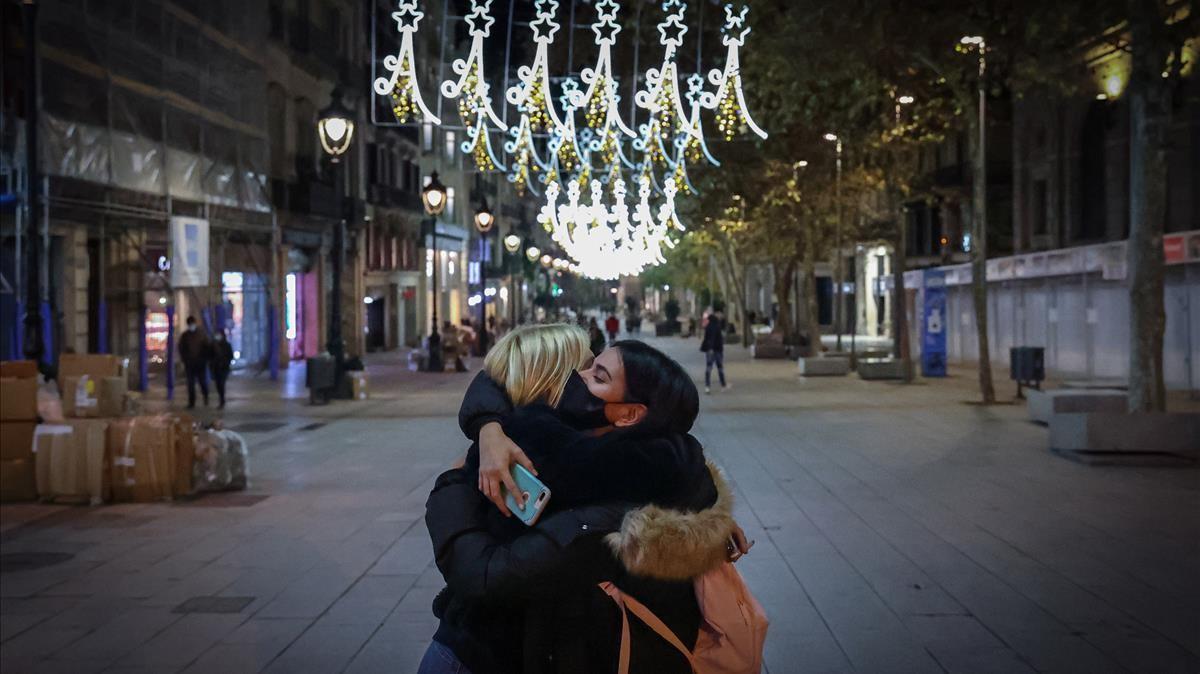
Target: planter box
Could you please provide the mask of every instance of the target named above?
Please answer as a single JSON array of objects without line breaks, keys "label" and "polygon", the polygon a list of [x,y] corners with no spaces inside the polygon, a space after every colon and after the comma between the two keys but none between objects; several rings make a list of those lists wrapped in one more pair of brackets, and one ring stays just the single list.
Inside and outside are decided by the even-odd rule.
[{"label": "planter box", "polygon": [[1054,389],[1048,390],[1026,389],[1027,407],[1031,421],[1048,425],[1054,415],[1068,413],[1102,412],[1120,414],[1127,412],[1127,392],[1110,389]]},{"label": "planter box", "polygon": [[769,342],[767,343],[755,344],[751,346],[751,355],[753,359],[786,359],[788,356],[788,348],[781,343],[775,343]]},{"label": "planter box", "polygon": [[857,363],[857,372],[862,380],[904,380],[908,365],[907,361],[892,359],[860,359]]},{"label": "planter box", "polygon": [[840,357],[810,357],[797,359],[800,376],[846,376],[850,371],[848,359]]},{"label": "planter box", "polygon": [[1184,457],[1194,460],[1200,459],[1200,413],[1136,413],[1084,412],[1080,413],[1061,413],[1052,415],[1049,424],[1049,446],[1055,451],[1088,455],[1166,454]]}]

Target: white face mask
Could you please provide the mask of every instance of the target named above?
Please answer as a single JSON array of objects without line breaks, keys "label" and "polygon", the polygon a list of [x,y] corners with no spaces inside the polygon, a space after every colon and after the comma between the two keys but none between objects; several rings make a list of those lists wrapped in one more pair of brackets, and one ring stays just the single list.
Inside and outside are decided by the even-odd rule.
[{"label": "white face mask", "polygon": [[221,334],[217,334],[215,338],[218,341],[222,341],[224,340],[224,336]]},{"label": "white face mask", "polygon": [[188,332],[195,332],[196,330],[196,326],[194,325],[190,325],[186,328]]}]

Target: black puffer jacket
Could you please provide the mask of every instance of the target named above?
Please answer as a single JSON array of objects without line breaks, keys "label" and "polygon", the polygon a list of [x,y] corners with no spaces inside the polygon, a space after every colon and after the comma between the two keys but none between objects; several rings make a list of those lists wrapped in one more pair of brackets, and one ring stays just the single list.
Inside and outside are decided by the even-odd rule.
[{"label": "black puffer jacket", "polygon": [[[442,622],[434,639],[452,649],[468,668],[475,672],[579,673],[615,671],[621,619],[616,606],[596,585],[607,579],[647,605],[691,647],[701,620],[690,580],[725,560],[725,543],[733,527],[730,495],[719,476],[706,464],[700,445],[690,436],[648,438],[614,433],[597,439],[565,427],[546,407],[519,411],[505,420],[505,431],[527,451],[552,491],[551,507],[537,526],[529,529],[497,516],[495,508],[478,493],[474,479],[461,469],[441,475],[427,505],[426,519],[438,566],[449,585],[435,601],[434,610]],[[676,650],[633,619],[633,672],[688,672],[688,665]],[[621,502],[584,505],[567,495],[574,487],[595,494],[621,494]],[[571,479],[573,466],[580,466],[576,482],[552,482]]]}]

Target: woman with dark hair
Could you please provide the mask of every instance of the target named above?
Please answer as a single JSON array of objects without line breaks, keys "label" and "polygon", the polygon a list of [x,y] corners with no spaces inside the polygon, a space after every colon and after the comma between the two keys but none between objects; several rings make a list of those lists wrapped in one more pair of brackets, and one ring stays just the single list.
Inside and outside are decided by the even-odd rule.
[{"label": "woman with dark hair", "polygon": [[[557,409],[534,405],[507,412],[501,388],[481,376],[471,386],[459,417],[467,433],[496,425],[524,451],[553,496],[539,524],[530,528],[504,517],[477,491],[476,462],[497,448],[474,445],[463,468],[440,475],[427,504],[426,520],[438,565],[448,585],[433,603],[441,624],[420,672],[614,672],[622,633],[621,613],[598,584],[609,581],[653,610],[689,649],[694,645],[701,619],[691,580],[725,561],[734,524],[730,492],[689,432],[698,412],[698,392],[684,370],[666,355],[638,341],[621,341],[601,353],[587,370],[571,376]],[[688,672],[691,665],[667,642],[636,620],[630,629],[633,672]]]}]

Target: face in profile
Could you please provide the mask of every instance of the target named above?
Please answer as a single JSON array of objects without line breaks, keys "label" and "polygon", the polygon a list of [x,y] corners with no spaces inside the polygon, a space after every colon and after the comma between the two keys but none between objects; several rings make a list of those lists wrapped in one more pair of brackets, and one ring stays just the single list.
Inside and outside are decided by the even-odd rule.
[{"label": "face in profile", "polygon": [[619,350],[612,348],[607,348],[584,369],[580,371],[580,375],[593,395],[608,403],[619,403],[624,402],[626,393],[624,368]]}]

